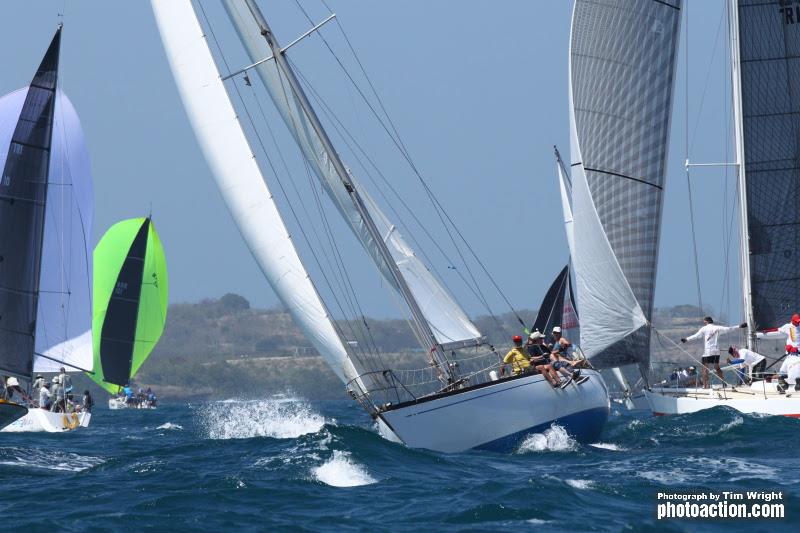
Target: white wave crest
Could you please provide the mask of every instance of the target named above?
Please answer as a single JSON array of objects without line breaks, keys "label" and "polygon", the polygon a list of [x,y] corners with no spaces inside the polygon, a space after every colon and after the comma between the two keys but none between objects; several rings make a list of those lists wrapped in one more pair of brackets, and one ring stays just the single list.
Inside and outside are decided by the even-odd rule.
[{"label": "white wave crest", "polygon": [[377,480],[371,476],[364,467],[352,461],[349,453],[336,450],[335,449],[330,459],[320,466],[313,468],[311,472],[314,478],[321,482],[334,487],[350,487],[367,485],[375,483]]},{"label": "white wave crest", "polygon": [[593,484],[592,480],[578,479],[565,479],[566,484],[572,487],[577,489],[584,490],[592,488]]},{"label": "white wave crest", "polygon": [[287,401],[283,398],[262,400],[213,402],[197,410],[197,415],[201,418],[199,425],[204,428],[208,438],[221,440],[260,437],[285,438],[296,438],[302,435],[319,432],[326,423],[326,419],[315,411],[306,403],[300,400]]},{"label": "white wave crest", "polygon": [[567,432],[563,427],[554,424],[543,433],[532,434],[525,438],[519,447],[516,453],[525,453],[547,451],[572,451],[577,449],[577,443]]},{"label": "white wave crest", "polygon": [[613,451],[627,451],[628,449],[612,443],[597,442],[590,444],[590,446],[601,449]]},{"label": "white wave crest", "polygon": [[0,465],[37,469],[74,472],[80,472],[101,464],[106,461],[99,457],[87,456],[56,450],[40,450],[33,448],[24,449],[12,447],[0,449]]},{"label": "white wave crest", "polygon": [[181,425],[169,422],[167,422],[157,427],[156,429],[169,430],[183,430],[183,428]]}]

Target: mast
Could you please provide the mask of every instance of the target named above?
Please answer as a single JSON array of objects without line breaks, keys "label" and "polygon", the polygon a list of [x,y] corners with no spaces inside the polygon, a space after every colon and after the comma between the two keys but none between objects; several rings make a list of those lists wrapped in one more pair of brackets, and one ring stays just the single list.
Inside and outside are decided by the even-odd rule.
[{"label": "mast", "polygon": [[436,365],[443,374],[451,378],[451,372],[444,353],[403,275],[393,258],[381,234],[372,218],[360,193],[356,188],[348,172],[309,101],[299,81],[285,57],[284,52],[263,15],[255,0],[245,0],[247,6],[272,52],[277,66],[286,77],[287,81],[320,140],[346,190],[376,245],[381,256],[387,265],[402,297],[404,298],[411,312],[414,328],[419,339],[431,343],[423,348],[430,349]]},{"label": "mast", "polygon": [[740,52],[738,10],[737,0],[728,0],[729,16],[729,30],[731,53],[731,66],[733,97],[733,107],[735,152],[739,194],[740,216],[740,253],[743,308],[747,325],[747,347],[752,349],[755,320],[753,316],[751,279],[750,272],[750,244],[748,224],[743,119]]},{"label": "mast", "polygon": [[0,370],[7,374],[32,380],[37,328],[47,198],[62,25],[60,24],[30,84],[11,138],[0,184],[0,256],[3,262],[3,279],[0,297]]}]

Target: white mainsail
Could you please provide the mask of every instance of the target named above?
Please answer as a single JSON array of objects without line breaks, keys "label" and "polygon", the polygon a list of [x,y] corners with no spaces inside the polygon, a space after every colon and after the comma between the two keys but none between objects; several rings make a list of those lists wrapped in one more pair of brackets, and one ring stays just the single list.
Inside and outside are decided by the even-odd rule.
[{"label": "white mainsail", "polygon": [[190,0],[152,0],[152,5],[167,56],[190,121],[220,190],[239,229],[267,279],[296,322],[342,381],[348,382],[358,375],[328,313],[302,264],[246,138],[220,76],[205,37]]},{"label": "white mainsail", "polygon": [[556,165],[559,179],[559,183],[562,203],[563,216],[566,234],[571,258],[574,254],[574,222],[572,208],[572,185],[562,166],[563,165],[559,156]]},{"label": "white mainsail", "polygon": [[[283,119],[323,187],[381,272],[383,276],[394,288],[398,289],[391,272],[342,182],[322,142],[309,121],[286,78],[279,70],[275,61],[266,61],[255,67]],[[370,214],[381,235],[438,342],[444,345],[451,343],[468,342],[481,338],[481,334],[455,300],[423,263],[363,187],[358,186],[356,178],[349,176],[362,196]],[[244,0],[225,0],[224,5],[233,24],[252,61],[259,61],[272,55],[270,48],[261,34],[257,24]]]}]

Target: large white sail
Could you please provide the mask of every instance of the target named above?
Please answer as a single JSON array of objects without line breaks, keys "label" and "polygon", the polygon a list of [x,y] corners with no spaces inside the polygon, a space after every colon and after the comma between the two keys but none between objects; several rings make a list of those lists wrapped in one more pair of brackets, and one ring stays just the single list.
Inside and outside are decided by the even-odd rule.
[{"label": "large white sail", "polygon": [[[394,278],[345,187],[321,141],[284,76],[280,73],[275,61],[267,61],[255,67],[290,131],[316,175],[342,215],[374,261],[385,279],[397,289]],[[351,176],[351,180],[357,187],[376,225],[438,342],[444,344],[473,341],[481,337],[480,333],[454,299],[422,262],[397,229],[369,196],[364,188],[358,186],[356,178]],[[225,0],[224,4],[231,20],[252,61],[256,62],[270,56],[271,52],[244,0]]]},{"label": "large white sail", "polygon": [[300,259],[245,136],[221,78],[190,0],[152,0],[152,5],[170,65],[190,121],[228,207],[252,253],[269,282],[296,322],[339,377],[346,382],[358,376],[346,350]]}]

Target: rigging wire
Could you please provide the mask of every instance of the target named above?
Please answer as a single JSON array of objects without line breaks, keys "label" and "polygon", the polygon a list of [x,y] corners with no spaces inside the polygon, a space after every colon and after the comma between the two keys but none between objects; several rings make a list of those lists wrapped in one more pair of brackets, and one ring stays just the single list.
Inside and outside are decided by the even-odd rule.
[{"label": "rigging wire", "polygon": [[339,135],[367,176],[377,189],[391,210],[406,230],[415,247],[420,250],[426,263],[430,265],[436,275],[440,280],[444,279],[436,267],[436,263],[432,261],[407,224],[403,223],[403,218],[388,198],[358,154],[361,153],[363,157],[375,171],[382,181],[398,200],[419,227],[448,264],[448,268],[454,271],[483,306],[490,316],[497,319],[480,287],[469,282],[460,270],[455,267],[454,263],[422,222],[381,170],[335,113],[296,65],[292,62],[292,67],[297,73],[304,85]]},{"label": "rigging wire", "polygon": [[[449,238],[474,284],[478,285],[477,281],[453,235],[453,232],[464,245],[490,282],[522,326],[527,327],[513,305],[492,276],[477,254],[458,228],[452,218],[430,188],[405,147],[404,143],[392,134],[392,128],[388,127],[378,112],[351,75],[320,31],[319,36],[343,72],[377,120],[407,162],[425,191],[428,198],[447,233]],[[356,60],[361,66],[365,78],[369,80],[367,73],[352,46],[350,46]],[[294,0],[309,22],[313,25],[313,21],[299,3]],[[385,112],[385,107],[376,91],[376,98]],[[344,33],[342,26],[337,20],[338,27]],[[373,82],[369,81],[370,86],[374,87]]]},{"label": "rigging wire", "polygon": [[[702,292],[701,288],[699,262],[698,256],[692,190],[690,174],[690,168],[687,164],[685,171],[688,194],[690,221],[696,285],[699,313],[703,314]],[[685,73],[685,114],[684,119],[685,133],[684,145],[685,153],[685,161],[689,162],[689,151],[690,147],[689,134],[689,81],[690,77],[689,64],[689,26],[688,5],[684,11],[685,23],[685,63],[684,67]]]},{"label": "rigging wire", "polygon": [[[253,129],[262,151],[266,154],[265,146],[257,129],[255,123],[238,86],[234,82],[233,86],[240,101],[250,124]],[[205,10],[201,2],[198,2],[202,15],[227,71],[230,72],[230,68]],[[306,242],[310,242],[298,218],[292,203],[289,200],[289,206],[293,216],[298,224]],[[336,320],[331,320],[333,327],[336,328],[341,338],[344,338]],[[277,178],[278,174],[270,158],[266,157],[269,165]],[[334,292],[333,296],[339,310],[346,316],[346,315]],[[325,303],[320,299],[321,304],[325,310],[328,316],[333,318]],[[362,366],[366,366],[357,352],[352,352]],[[320,262],[311,246],[311,254],[319,266]],[[323,277],[331,288],[332,287],[323,269],[321,269]],[[280,179],[277,179],[282,192],[287,195]],[[349,344],[344,348],[348,351],[354,347]],[[356,347],[361,351],[361,345]]]}]

